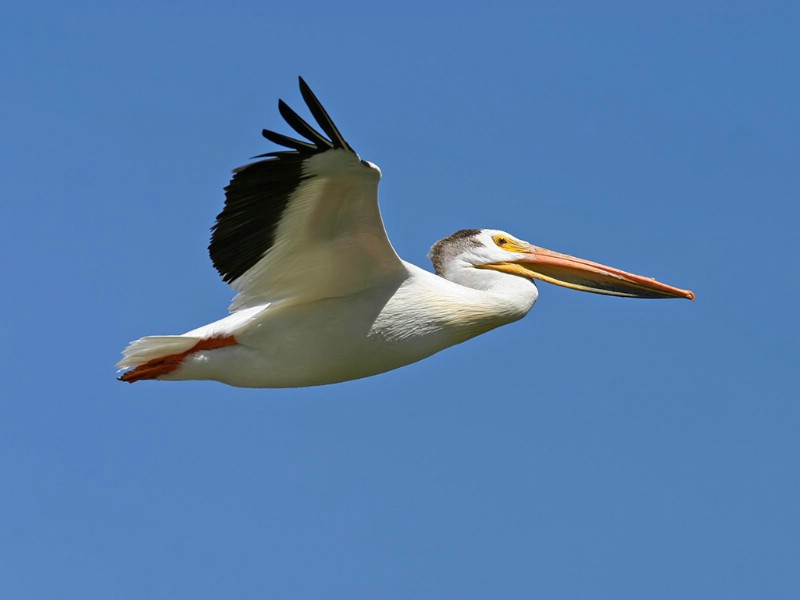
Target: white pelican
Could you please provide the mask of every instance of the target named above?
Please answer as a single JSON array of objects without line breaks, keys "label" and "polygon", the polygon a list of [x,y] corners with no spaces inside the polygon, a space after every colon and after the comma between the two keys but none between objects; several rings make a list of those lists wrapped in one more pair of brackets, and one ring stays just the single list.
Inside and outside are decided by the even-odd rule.
[{"label": "white pelican", "polygon": [[242,387],[296,387],[336,383],[381,373],[416,361],[526,315],[539,296],[534,278],[581,291],[639,298],[694,298],[694,293],[614,268],[534,246],[504,231],[489,229],[463,229],[437,242],[430,251],[435,274],[399,259],[387,237],[379,211],[377,190],[382,171],[374,164],[360,158],[345,140],[303,78],[299,80],[301,93],[324,136],[280,100],[279,113],[304,141],[264,129],[264,138],[287,149],[256,156],[262,160],[236,169],[226,192],[226,202],[212,230],[210,258],[223,279],[238,292],[225,318],[180,335],[148,336],[132,342],[123,352],[121,381],[158,380],[213,380]]}]

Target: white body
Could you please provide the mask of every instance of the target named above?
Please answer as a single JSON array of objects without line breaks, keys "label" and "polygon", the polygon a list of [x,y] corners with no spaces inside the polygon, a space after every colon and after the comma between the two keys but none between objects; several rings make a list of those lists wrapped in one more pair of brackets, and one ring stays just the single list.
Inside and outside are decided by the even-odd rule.
[{"label": "white body", "polygon": [[166,380],[195,380],[210,379],[241,387],[291,387],[327,384],[374,375],[417,361],[499,326],[523,318],[537,299],[537,289],[530,280],[496,274],[503,280],[502,293],[471,289],[449,281],[405,262],[406,274],[395,282],[352,295],[299,304],[287,302],[248,309],[186,334],[189,347],[199,338],[220,335],[235,335],[238,343],[232,346],[191,354],[176,371],[160,378]]}]

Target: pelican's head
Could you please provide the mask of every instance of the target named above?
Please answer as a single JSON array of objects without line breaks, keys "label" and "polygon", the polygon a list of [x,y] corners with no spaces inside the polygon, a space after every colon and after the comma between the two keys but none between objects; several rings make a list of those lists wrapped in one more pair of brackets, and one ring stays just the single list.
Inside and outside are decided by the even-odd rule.
[{"label": "pelican's head", "polygon": [[452,281],[472,287],[486,289],[495,285],[488,279],[486,271],[531,279],[535,279],[585,292],[637,298],[695,298],[693,292],[663,284],[651,278],[633,274],[608,266],[541,248],[519,239],[504,231],[489,229],[470,229],[459,231],[437,242],[433,247],[429,255],[437,274]]}]

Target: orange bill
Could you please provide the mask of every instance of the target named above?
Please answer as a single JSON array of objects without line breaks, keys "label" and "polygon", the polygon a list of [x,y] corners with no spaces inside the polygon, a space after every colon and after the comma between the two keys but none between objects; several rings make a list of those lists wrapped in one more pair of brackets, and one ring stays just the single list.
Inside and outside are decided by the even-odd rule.
[{"label": "orange bill", "polygon": [[609,295],[638,298],[683,298],[694,300],[696,295],[691,291],[664,284],[652,278],[634,274],[612,267],[535,246],[529,244],[523,258],[512,261],[482,265],[482,268],[487,268],[535,279],[581,291]]}]

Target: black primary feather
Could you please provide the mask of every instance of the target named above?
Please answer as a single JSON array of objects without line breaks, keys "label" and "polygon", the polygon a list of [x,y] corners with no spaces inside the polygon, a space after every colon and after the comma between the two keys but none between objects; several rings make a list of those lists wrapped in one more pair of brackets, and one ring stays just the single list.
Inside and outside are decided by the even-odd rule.
[{"label": "black primary feather", "polygon": [[352,151],[326,111],[305,81],[300,77],[299,82],[301,93],[309,109],[317,122],[333,142],[335,147]]},{"label": "black primary feather", "polygon": [[332,148],[333,144],[325,138],[304,120],[282,100],[279,100],[278,105],[279,111],[281,115],[290,126],[300,135],[312,142],[320,148]]},{"label": "black primary feather", "polygon": [[264,129],[262,131],[262,136],[273,143],[290,148],[302,153],[302,152],[311,153],[316,152],[317,146],[279,133]]}]

